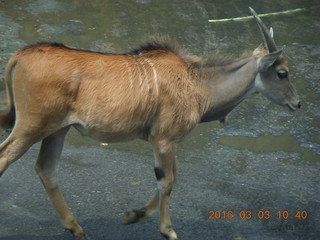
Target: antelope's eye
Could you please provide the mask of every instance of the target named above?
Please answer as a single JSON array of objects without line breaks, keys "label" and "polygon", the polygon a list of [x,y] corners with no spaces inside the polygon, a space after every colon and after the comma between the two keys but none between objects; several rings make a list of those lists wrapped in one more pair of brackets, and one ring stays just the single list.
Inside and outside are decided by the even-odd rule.
[{"label": "antelope's eye", "polygon": [[277,73],[277,74],[280,79],[284,79],[288,77],[288,72],[284,70],[279,70]]}]

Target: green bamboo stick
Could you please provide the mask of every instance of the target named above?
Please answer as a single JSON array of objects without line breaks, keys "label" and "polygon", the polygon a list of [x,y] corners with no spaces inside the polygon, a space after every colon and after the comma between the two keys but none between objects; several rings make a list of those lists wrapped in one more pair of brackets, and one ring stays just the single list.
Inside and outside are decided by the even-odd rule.
[{"label": "green bamboo stick", "polygon": [[[299,8],[295,9],[287,10],[283,11],[270,13],[260,14],[258,14],[259,17],[274,16],[272,15],[288,14],[303,11],[307,10],[305,9],[307,8]],[[246,17],[242,17],[230,18],[222,19],[208,20],[208,22],[219,22],[236,21],[247,20],[253,18],[253,16],[244,16]]]}]

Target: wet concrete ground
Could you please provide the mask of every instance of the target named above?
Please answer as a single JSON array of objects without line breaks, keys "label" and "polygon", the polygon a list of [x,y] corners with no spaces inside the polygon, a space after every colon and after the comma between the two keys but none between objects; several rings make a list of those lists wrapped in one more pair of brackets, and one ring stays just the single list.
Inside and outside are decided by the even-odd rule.
[{"label": "wet concrete ground", "polygon": [[[319,212],[317,194],[318,187],[312,180],[318,176],[318,170],[312,167],[313,163],[304,163],[292,154],[290,166],[286,161],[282,162],[280,158],[286,158],[287,154],[282,152],[271,158],[266,154],[254,154],[251,159],[243,159],[247,164],[245,173],[241,173],[241,164],[232,157],[236,154],[241,156],[241,151],[218,147],[214,151],[195,154],[191,152],[181,160],[179,177],[172,194],[171,212],[173,224],[181,239],[316,239],[319,235]],[[64,194],[79,222],[93,239],[114,240],[162,239],[157,229],[157,215],[146,221],[135,225],[124,226],[121,222],[124,213],[128,210],[141,207],[152,194],[156,186],[152,163],[153,159],[148,154],[118,151],[99,146],[75,146],[67,143],[62,156],[59,172],[59,177]],[[71,239],[71,235],[63,230],[51,206],[44,190],[33,169],[34,162],[40,145],[36,145],[21,159],[10,167],[1,179],[0,199],[1,197],[0,221],[1,225],[0,240],[18,239],[35,240],[41,239],[58,240]],[[217,219],[210,219],[211,211],[220,211],[222,217],[216,212]],[[198,154],[207,155],[198,159]],[[238,164],[236,168],[230,166]],[[293,179],[300,179],[296,183]],[[285,212],[289,213],[288,219]],[[235,168],[239,172],[235,174]]]},{"label": "wet concrete ground", "polygon": [[[177,154],[180,164],[178,179],[172,193],[171,214],[174,228],[182,240],[241,239],[319,239],[320,233],[319,173],[320,165],[320,110],[320,86],[319,79],[320,49],[318,40],[319,22],[314,16],[312,11],[289,18],[284,17],[265,19],[274,27],[278,43],[287,45],[286,52],[303,105],[299,112],[289,113],[258,95],[248,99],[231,113],[228,124],[211,123],[199,125],[180,145]],[[224,25],[207,25],[205,19],[245,15],[250,3],[243,0],[240,7],[231,3],[194,2],[188,5],[173,1],[166,1],[160,6],[155,6],[152,1],[135,1],[123,3],[115,1],[89,3],[84,0],[80,3],[69,1],[34,1],[19,0],[17,5],[10,1],[0,1],[0,56],[3,60],[0,71],[2,77],[5,64],[12,52],[26,44],[40,40],[61,41],[73,46],[102,51],[126,51],[129,47],[134,47],[149,35],[160,31],[164,34],[174,35],[184,46],[196,53],[202,53],[217,47],[223,52],[233,53],[248,47],[255,47],[260,41],[256,26],[247,22]],[[147,143],[139,141],[102,146],[97,142],[81,136],[73,129],[68,136],[62,156],[59,173],[62,191],[79,222],[93,240],[123,240],[162,239],[157,228],[158,220],[157,215],[144,222],[127,226],[122,225],[123,214],[130,209],[141,207],[150,197],[156,189],[156,182],[153,170],[153,156],[151,147]],[[23,157],[9,168],[0,179],[0,240],[71,240],[71,234],[64,231],[33,168],[40,147],[37,143]],[[253,7],[258,11],[272,12],[282,9],[301,7],[300,3],[290,1],[267,3],[262,2]],[[0,107],[4,108],[5,96],[2,78],[0,84]],[[240,35],[238,41],[233,41],[235,32]],[[311,0],[306,7],[316,9]],[[169,9],[177,9],[177,15],[172,15]],[[227,5],[228,12],[219,11]],[[3,133],[0,142],[6,137],[7,133]]]}]

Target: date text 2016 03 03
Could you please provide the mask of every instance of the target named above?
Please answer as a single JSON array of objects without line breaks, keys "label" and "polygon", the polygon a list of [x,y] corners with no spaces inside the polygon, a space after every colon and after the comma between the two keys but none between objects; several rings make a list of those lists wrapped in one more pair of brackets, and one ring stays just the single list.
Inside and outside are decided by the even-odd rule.
[{"label": "date text 2016 03 03", "polygon": [[308,212],[304,210],[302,211],[294,211],[296,212],[288,211],[278,211],[272,212],[268,210],[254,211],[248,210],[244,211],[239,211],[238,212],[232,211],[211,211],[207,212],[209,213],[208,219],[214,220],[225,219],[268,219],[272,218],[285,219],[294,219],[292,218],[301,219],[307,219],[308,217]]}]

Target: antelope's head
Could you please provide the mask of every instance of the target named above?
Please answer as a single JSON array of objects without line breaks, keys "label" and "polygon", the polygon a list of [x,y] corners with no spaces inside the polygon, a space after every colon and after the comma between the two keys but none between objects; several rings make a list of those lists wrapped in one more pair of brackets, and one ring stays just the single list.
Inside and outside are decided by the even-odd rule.
[{"label": "antelope's head", "polygon": [[255,80],[255,86],[258,92],[262,93],[266,97],[270,100],[275,103],[283,106],[287,106],[291,110],[295,110],[301,106],[297,92],[290,78],[289,74],[289,70],[285,63],[285,58],[283,55],[283,50],[277,48],[273,38],[273,31],[270,27],[270,32],[255,11],[251,8],[249,8],[255,19],[262,35],[263,41],[263,45],[254,50],[254,55],[258,54],[262,57],[259,60],[258,73]]}]

